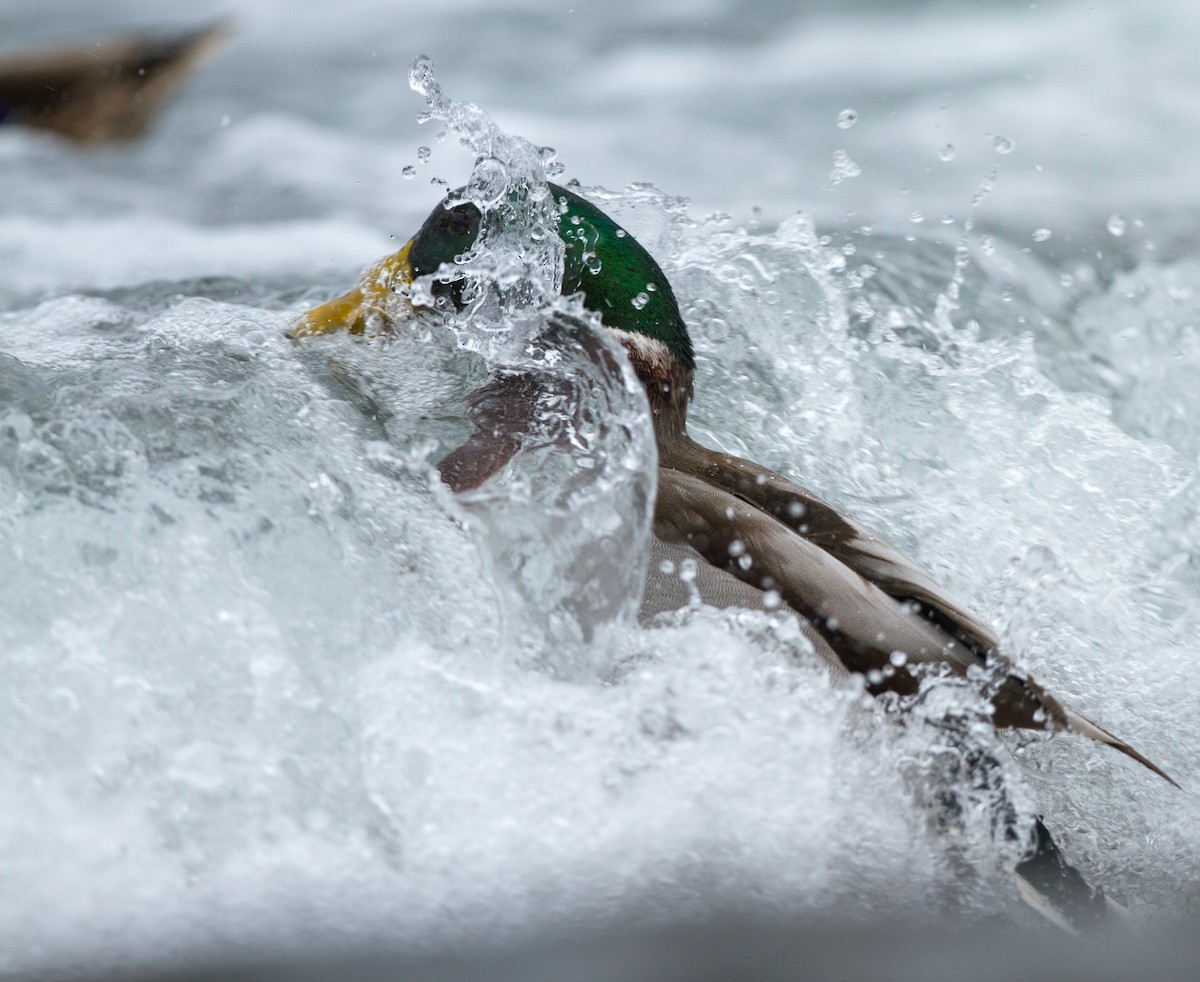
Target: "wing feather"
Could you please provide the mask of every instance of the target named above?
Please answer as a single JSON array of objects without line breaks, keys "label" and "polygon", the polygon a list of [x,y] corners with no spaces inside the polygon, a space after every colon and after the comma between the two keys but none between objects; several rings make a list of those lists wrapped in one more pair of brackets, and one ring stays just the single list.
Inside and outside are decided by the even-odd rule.
[{"label": "wing feather", "polygon": [[896,599],[911,601],[923,607],[927,615],[981,655],[998,649],[1000,641],[993,630],[901,553],[863,525],[846,516],[807,489],[756,463],[708,449],[686,438],[675,442],[664,464],[701,478],[766,512],[810,542],[825,551]]}]

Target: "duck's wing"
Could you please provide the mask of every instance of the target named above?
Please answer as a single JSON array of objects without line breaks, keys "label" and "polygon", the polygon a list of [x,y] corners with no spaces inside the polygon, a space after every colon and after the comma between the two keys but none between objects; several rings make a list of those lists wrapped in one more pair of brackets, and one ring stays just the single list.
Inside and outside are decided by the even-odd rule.
[{"label": "duck's wing", "polygon": [[837,510],[809,490],[758,464],[710,449],[685,438],[674,442],[664,457],[664,464],[698,477],[765,512],[894,598],[918,605],[925,616],[982,656],[997,650],[1000,642],[994,631],[918,567],[872,531]]},{"label": "duck's wing", "polygon": [[[674,519],[661,504],[663,525],[709,543],[702,551],[711,562],[739,576],[727,549],[737,537],[755,565],[741,572],[747,578],[776,577],[785,601],[815,622],[850,671],[884,676],[872,690],[913,691],[917,684],[909,672],[891,665],[891,652],[902,651],[909,663],[942,663],[959,674],[972,665],[991,668],[995,676],[991,698],[996,726],[1071,731],[1115,748],[1178,787],[1166,772],[1124,741],[1058,701],[1028,675],[1011,667],[999,656],[997,635],[890,545],[807,490],[760,465],[711,450],[686,439],[662,454],[678,476],[664,483],[660,467],[660,502],[664,485],[679,504]],[[830,613],[839,590],[854,617]],[[820,623],[832,615],[839,626],[832,636]],[[754,535],[753,550],[742,533]],[[921,631],[918,639],[911,634],[915,624]]]},{"label": "duck's wing", "polygon": [[89,44],[19,54],[0,59],[0,115],[20,124],[53,130],[83,144],[134,138],[140,135],[168,97],[202,57],[229,35],[225,24],[216,25],[170,37],[137,36],[93,42]]},{"label": "duck's wing", "polygon": [[[654,534],[651,540],[651,551],[642,600],[638,613],[639,621],[644,624],[651,622],[656,615],[685,607],[695,598],[707,605],[721,609],[738,608],[766,611],[787,607],[784,603],[771,603],[762,590],[711,564],[686,541],[668,541]],[[846,668],[825,639],[806,618],[800,617],[797,622],[802,635],[835,676],[845,677]],[[663,527],[669,536],[673,534],[671,525]],[[663,477],[660,472],[660,481],[671,479],[670,475]]]},{"label": "duck's wing", "polygon": [[910,669],[917,665],[946,664],[959,674],[978,661],[975,653],[811,540],[796,534],[779,520],[746,501],[698,477],[670,468],[660,468],[654,527],[655,535],[664,541],[689,544],[705,561],[758,589],[777,591],[781,600],[811,622],[848,670],[865,675],[873,691],[915,692],[918,680]]}]

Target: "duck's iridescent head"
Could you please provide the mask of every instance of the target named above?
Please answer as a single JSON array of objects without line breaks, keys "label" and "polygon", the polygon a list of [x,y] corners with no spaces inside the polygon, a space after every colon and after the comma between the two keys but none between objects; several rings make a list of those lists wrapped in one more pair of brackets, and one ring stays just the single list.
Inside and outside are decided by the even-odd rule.
[{"label": "duck's iridescent head", "polygon": [[[552,184],[548,186],[559,212],[558,234],[565,246],[562,294],[580,294],[584,304],[624,346],[656,409],[667,406],[682,408],[690,398],[694,360],[691,342],[672,290],[659,265],[635,239],[592,203],[564,188]],[[290,331],[297,338],[343,330],[358,333],[386,325],[395,312],[398,295],[408,295],[414,280],[432,276],[421,296],[430,296],[435,307],[463,309],[465,278],[454,275],[454,268],[476,245],[482,220],[481,210],[455,192],[433,210],[419,230],[401,250],[366,269],[356,290],[305,314]]]}]

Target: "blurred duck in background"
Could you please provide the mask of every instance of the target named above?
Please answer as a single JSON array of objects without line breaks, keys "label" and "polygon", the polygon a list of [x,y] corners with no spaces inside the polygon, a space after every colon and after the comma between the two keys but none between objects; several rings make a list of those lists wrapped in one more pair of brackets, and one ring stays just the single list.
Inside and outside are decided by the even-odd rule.
[{"label": "blurred duck in background", "polygon": [[51,130],[81,145],[131,140],[141,136],[185,78],[232,34],[227,24],[219,23],[197,30],[171,35],[140,34],[51,48],[0,57],[0,122]]}]

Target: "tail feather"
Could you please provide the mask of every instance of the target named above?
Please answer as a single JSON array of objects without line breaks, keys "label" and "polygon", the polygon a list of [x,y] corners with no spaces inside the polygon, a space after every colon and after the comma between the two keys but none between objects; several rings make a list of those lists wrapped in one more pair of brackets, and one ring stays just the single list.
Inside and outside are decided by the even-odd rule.
[{"label": "tail feather", "polygon": [[1128,744],[1078,713],[1067,709],[1066,714],[1068,730],[1110,746],[1141,764],[1164,779],[1178,789],[1180,785],[1161,768]]}]

